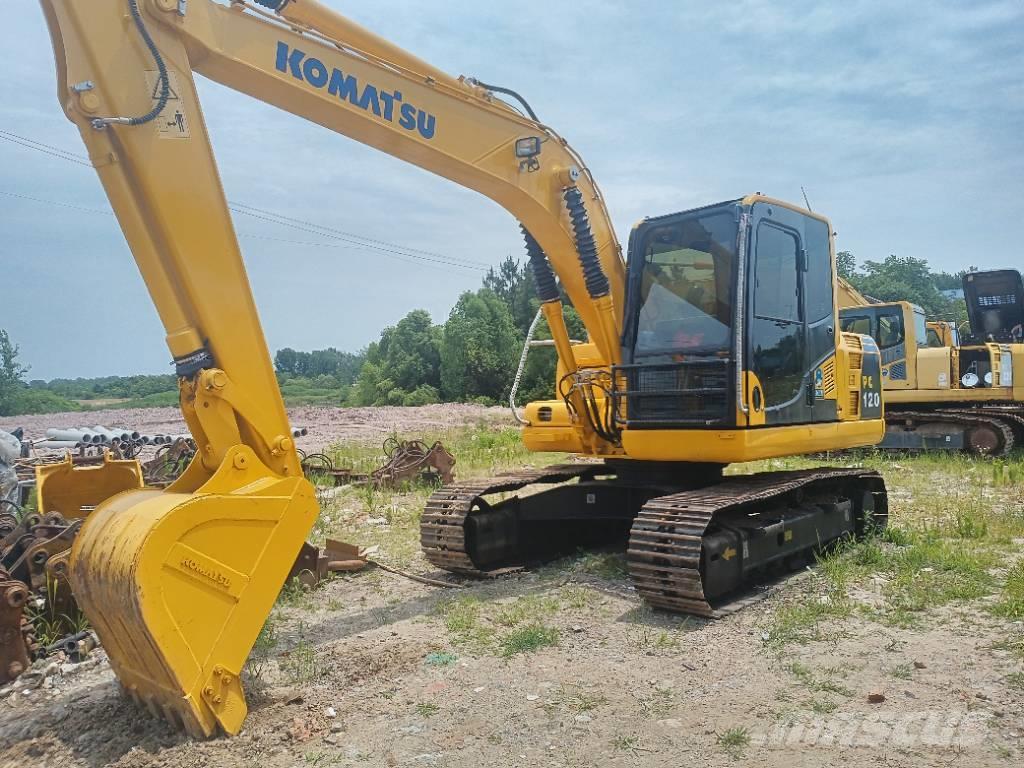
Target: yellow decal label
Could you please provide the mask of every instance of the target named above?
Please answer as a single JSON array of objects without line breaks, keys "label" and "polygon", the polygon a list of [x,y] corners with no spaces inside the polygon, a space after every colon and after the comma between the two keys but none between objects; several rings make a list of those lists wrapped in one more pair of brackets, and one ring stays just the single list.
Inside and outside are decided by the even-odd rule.
[{"label": "yellow decal label", "polygon": [[789,542],[793,540],[794,534],[792,530],[786,530],[784,533],[784,541]]},{"label": "yellow decal label", "polygon": [[[189,123],[180,94],[176,73],[168,71],[168,103],[154,121],[160,139],[190,139]],[[145,71],[147,85],[154,102],[158,102],[161,96],[159,72],[155,71]]]},{"label": "yellow decal label", "polygon": [[722,557],[727,561],[731,561],[737,554],[736,548],[729,547],[724,550]]},{"label": "yellow decal label", "polygon": [[248,583],[248,577],[186,545],[179,543],[172,548],[169,560],[169,564],[192,577],[234,597],[240,595]]}]

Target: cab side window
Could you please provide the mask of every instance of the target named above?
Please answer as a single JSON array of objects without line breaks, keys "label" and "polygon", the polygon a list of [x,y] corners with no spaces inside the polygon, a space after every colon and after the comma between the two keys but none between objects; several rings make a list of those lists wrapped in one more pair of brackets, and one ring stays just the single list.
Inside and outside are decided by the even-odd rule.
[{"label": "cab side window", "polygon": [[871,336],[871,319],[867,316],[854,316],[852,317],[842,317],[840,323],[842,332]]},{"label": "cab side window", "polygon": [[806,294],[805,306],[808,324],[813,324],[833,315],[832,265],[830,254],[830,235],[828,226],[824,222],[808,219],[805,228],[807,259],[805,282]]},{"label": "cab side window", "polygon": [[878,344],[881,349],[886,349],[894,347],[903,342],[905,338],[903,323],[902,314],[897,312],[880,315],[878,319]]}]

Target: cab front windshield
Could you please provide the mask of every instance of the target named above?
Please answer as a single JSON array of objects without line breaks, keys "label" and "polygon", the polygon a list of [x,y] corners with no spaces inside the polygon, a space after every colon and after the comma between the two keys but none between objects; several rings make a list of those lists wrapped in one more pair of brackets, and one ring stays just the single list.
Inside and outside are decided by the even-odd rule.
[{"label": "cab front windshield", "polygon": [[642,271],[639,282],[639,313],[634,353],[639,356],[687,354],[712,355],[727,353],[730,348],[733,317],[733,277],[735,269],[738,227],[734,205],[687,215],[673,221],[653,225],[639,240]]}]

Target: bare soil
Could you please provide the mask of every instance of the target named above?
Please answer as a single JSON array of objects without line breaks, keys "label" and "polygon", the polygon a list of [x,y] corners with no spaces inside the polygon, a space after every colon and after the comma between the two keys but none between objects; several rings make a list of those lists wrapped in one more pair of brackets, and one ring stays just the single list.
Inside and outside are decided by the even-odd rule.
[{"label": "bare soil", "polygon": [[[318,451],[337,441],[380,442],[395,431],[410,438],[424,432],[433,432],[475,424],[512,424],[508,409],[464,404],[439,404],[413,408],[388,407],[366,408],[340,408],[304,406],[289,409],[288,413],[292,428],[307,428],[310,434],[297,440],[298,447],[305,451]],[[179,409],[167,407],[143,409],[113,409],[32,416],[0,417],[0,430],[8,431],[24,426],[26,440],[44,440],[48,428],[90,427],[100,425],[115,429],[130,429],[145,434],[182,434],[188,431]]]},{"label": "bare soil", "polygon": [[[636,598],[615,557],[582,556],[527,573],[450,589],[433,588],[373,569],[339,579],[279,604],[272,618],[276,643],[260,673],[248,675],[250,715],[240,736],[196,743],[123,699],[100,650],[89,664],[52,676],[49,685],[0,700],[0,768],[38,766],[67,768],[369,766],[727,766],[750,763],[775,768],[814,766],[1019,766],[1024,752],[1024,623],[993,618],[982,603],[955,603],[927,612],[913,627],[879,623],[868,612],[827,619],[812,640],[778,646],[768,641],[774,618],[786,608],[822,591],[822,574],[811,570],[789,578],[753,607],[717,622],[651,612]],[[317,450],[333,439],[380,439],[397,427],[403,433],[486,420],[506,424],[499,410],[440,406],[422,409],[293,409],[292,422],[312,428],[306,445]],[[353,530],[386,526],[345,491],[336,510]],[[507,643],[516,631],[535,626],[555,631],[546,646],[510,655]],[[173,413],[126,412],[124,424],[171,427]],[[438,576],[421,557],[413,557],[408,569]],[[33,423],[74,425],[80,413]],[[858,597],[866,607],[878,598],[869,583]],[[417,499],[386,499],[394,508]]]}]

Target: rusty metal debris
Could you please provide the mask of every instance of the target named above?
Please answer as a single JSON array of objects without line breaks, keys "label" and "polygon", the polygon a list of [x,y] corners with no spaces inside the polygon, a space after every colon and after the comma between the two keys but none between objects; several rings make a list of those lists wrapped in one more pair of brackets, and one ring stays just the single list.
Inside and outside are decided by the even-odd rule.
[{"label": "rusty metal debris", "polygon": [[376,553],[377,547],[363,548],[343,542],[327,538],[325,546],[322,550],[308,543],[304,544],[288,577],[288,583],[297,578],[304,586],[313,587],[333,573],[356,572],[370,565],[370,556]]},{"label": "rusty metal debris", "polygon": [[[0,514],[0,685],[15,679],[28,669],[32,659],[44,657],[61,649],[73,660],[85,657],[95,646],[95,640],[90,640],[80,632],[80,614],[67,578],[71,545],[82,523],[81,519],[69,520],[59,513],[53,512],[46,515],[22,514],[20,521],[14,514]],[[64,634],[69,635],[57,643],[44,647],[38,640],[33,618],[38,620],[50,636]],[[50,650],[71,638],[75,638],[74,653],[69,653],[71,646]]]},{"label": "rusty metal debris", "polygon": [[25,584],[15,579],[4,569],[0,567],[0,686],[15,679],[28,669],[30,662],[28,648],[23,636],[23,610],[29,598],[29,590]]},{"label": "rusty metal debris", "polygon": [[358,473],[349,468],[337,467],[329,456],[323,453],[310,454],[303,457],[303,469],[307,476],[323,484],[332,484],[336,487],[347,485],[372,485],[377,488],[393,488],[409,482],[419,481],[435,485],[447,484],[454,481],[455,458],[439,440],[430,446],[420,440],[403,441],[393,437],[384,442],[383,448],[386,460],[379,468],[368,474]]},{"label": "rusty metal debris", "polygon": [[142,465],[143,473],[146,485],[153,487],[166,487],[175,481],[185,470],[196,454],[196,443],[190,438],[180,438],[172,443],[163,445],[158,449],[154,458]]}]

